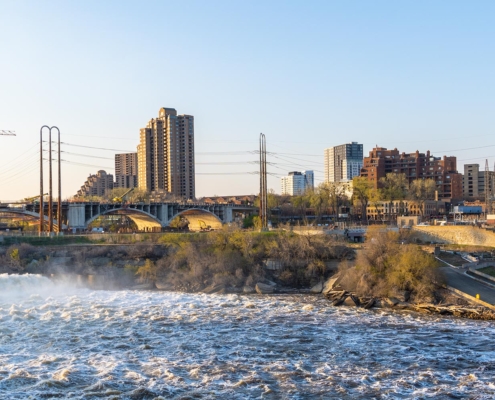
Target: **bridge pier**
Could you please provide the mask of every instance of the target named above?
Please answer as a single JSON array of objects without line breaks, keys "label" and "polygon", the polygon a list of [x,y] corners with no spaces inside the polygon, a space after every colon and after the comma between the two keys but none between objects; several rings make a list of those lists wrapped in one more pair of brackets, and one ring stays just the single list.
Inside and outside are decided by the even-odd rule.
[{"label": "bridge pier", "polygon": [[86,220],[85,204],[70,203],[68,208],[67,221],[67,225],[72,228],[76,228],[83,229],[87,226],[85,222]]}]

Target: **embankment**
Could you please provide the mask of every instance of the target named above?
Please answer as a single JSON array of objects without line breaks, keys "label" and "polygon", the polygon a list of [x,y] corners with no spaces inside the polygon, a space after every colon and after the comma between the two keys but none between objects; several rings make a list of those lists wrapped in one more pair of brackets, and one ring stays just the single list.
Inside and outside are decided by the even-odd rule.
[{"label": "embankment", "polygon": [[469,226],[415,226],[413,229],[414,235],[423,242],[429,242],[478,246],[495,247],[495,233],[477,227]]}]

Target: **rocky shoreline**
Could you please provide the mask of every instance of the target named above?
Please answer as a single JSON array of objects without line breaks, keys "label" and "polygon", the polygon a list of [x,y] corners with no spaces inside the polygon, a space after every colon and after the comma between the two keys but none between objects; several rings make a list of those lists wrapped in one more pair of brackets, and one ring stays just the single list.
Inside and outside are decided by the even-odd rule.
[{"label": "rocky shoreline", "polygon": [[331,302],[333,306],[344,306],[361,307],[365,309],[379,308],[383,308],[401,311],[412,311],[427,314],[449,315],[457,317],[480,320],[495,320],[495,312],[485,307],[476,305],[476,306],[467,304],[463,305],[446,303],[442,304],[422,303],[413,303],[401,301],[395,297],[383,298],[377,298],[373,297],[369,298],[363,297],[359,297],[352,293],[343,290],[329,291],[324,296]]},{"label": "rocky shoreline", "polygon": [[[306,294],[321,295],[328,300],[331,305],[337,307],[342,306],[363,308],[368,310],[373,309],[386,309],[400,312],[407,311],[433,315],[440,315],[479,320],[495,320],[495,312],[485,307],[472,304],[466,300],[457,296],[445,289],[439,288],[438,293],[441,299],[438,303],[426,302],[413,302],[406,300],[408,295],[404,298],[400,299],[396,297],[361,297],[352,292],[347,291],[338,285],[338,277],[331,277],[325,282],[321,282],[309,289],[299,289],[282,287],[271,281],[258,282],[254,287],[248,286],[241,288],[234,288],[223,285],[212,285],[198,292],[208,294],[224,294],[228,293],[269,295],[278,294]],[[162,281],[161,285],[158,281],[155,286],[135,286],[134,289],[141,289],[176,290]]]}]

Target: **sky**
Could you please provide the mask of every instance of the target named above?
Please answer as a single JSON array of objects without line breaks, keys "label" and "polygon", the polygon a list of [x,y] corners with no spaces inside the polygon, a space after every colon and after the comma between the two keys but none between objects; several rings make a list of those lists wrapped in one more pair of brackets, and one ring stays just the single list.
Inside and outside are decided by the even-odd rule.
[{"label": "sky", "polygon": [[42,125],[58,126],[62,134],[62,198],[73,196],[89,175],[101,169],[114,173],[114,153],[136,150],[140,129],[165,106],[195,117],[196,196],[256,194],[259,190],[258,155],[251,153],[257,150],[260,131],[267,135],[268,187],[280,193],[280,177],[291,171],[314,170],[316,184],[323,181],[323,149],[352,141],[363,143],[365,156],[376,145],[408,152],[429,150],[436,156],[457,156],[459,173],[465,163],[479,163],[482,170],[487,158],[493,171],[495,159],[494,111],[495,101],[495,2],[491,1],[255,1],[194,1],[0,0],[0,129],[16,131],[17,137],[0,136],[0,201],[21,199],[39,194],[39,132]]}]

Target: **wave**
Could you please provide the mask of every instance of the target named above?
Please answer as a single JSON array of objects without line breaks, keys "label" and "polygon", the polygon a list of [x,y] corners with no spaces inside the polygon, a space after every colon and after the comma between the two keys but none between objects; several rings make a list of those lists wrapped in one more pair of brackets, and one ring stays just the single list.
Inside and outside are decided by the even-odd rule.
[{"label": "wave", "polygon": [[11,301],[17,301],[21,299],[36,298],[34,297],[40,296],[43,298],[55,295],[68,293],[74,289],[74,285],[69,282],[55,282],[44,276],[36,274],[25,274],[21,275],[13,274],[0,274],[0,301],[4,303]]}]

